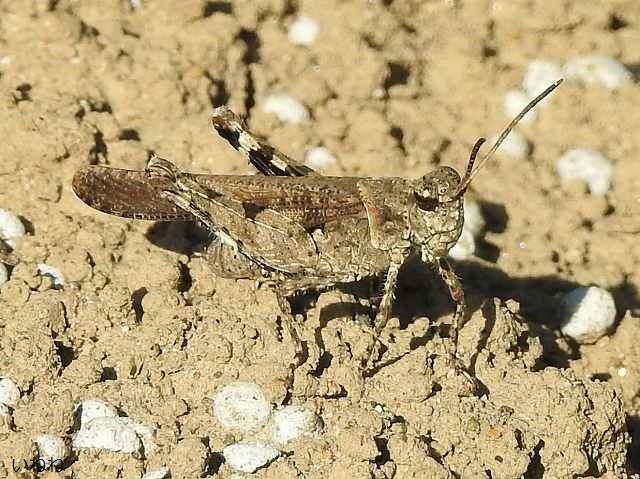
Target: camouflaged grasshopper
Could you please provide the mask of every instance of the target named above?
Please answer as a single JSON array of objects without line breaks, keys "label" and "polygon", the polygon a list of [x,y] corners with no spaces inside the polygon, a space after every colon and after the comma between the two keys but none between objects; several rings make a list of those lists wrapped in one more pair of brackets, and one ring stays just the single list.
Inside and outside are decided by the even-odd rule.
[{"label": "camouflaged grasshopper", "polygon": [[73,180],[73,189],[79,198],[93,208],[117,216],[149,220],[194,220],[202,224],[214,236],[206,254],[217,274],[224,277],[256,279],[275,285],[283,312],[289,308],[284,298],[300,290],[321,289],[375,275],[387,273],[384,290],[375,325],[376,334],[383,329],[390,315],[399,268],[412,253],[419,253],[424,262],[435,266],[448,288],[456,307],[451,335],[455,359],[459,321],[465,314],[464,292],[459,280],[445,258],[459,238],[464,223],[463,197],[472,180],[521,118],[561,83],[559,79],[527,105],[506,128],[488,152],[474,165],[479,150],[485,139],[479,139],[473,147],[466,172],[462,178],[453,168],[443,166],[415,180],[394,178],[325,177],[252,136],[234,113],[225,107],[215,109],[211,118],[212,127],[251,163],[263,175],[200,175],[181,172],[172,162],[156,156],[150,158],[144,172],[87,165],[78,171]]}]

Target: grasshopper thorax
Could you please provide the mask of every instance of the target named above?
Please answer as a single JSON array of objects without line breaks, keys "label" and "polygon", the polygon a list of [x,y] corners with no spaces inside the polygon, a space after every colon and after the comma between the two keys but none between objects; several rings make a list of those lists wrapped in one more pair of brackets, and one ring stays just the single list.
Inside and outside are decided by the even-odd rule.
[{"label": "grasshopper thorax", "polygon": [[447,255],[449,250],[455,245],[461,233],[464,219],[463,208],[463,197],[457,192],[462,177],[451,167],[441,167],[436,170],[427,174],[414,182],[413,201],[408,213],[408,218],[412,235],[411,241],[415,245],[421,247],[422,259],[427,262],[432,262],[436,259]]}]

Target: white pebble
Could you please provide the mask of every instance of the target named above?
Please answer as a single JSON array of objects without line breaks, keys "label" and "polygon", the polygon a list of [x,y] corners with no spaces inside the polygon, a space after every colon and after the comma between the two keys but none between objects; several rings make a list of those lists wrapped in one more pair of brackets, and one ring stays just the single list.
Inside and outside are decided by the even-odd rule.
[{"label": "white pebble", "polygon": [[242,431],[249,431],[254,430],[263,425],[271,413],[272,409],[261,388],[257,384],[250,382],[236,382],[226,386],[219,391],[214,398],[213,403],[213,414],[222,425],[228,429],[238,429]]},{"label": "white pebble", "polygon": [[37,437],[35,441],[38,451],[38,458],[48,466],[53,464],[54,466],[58,464],[62,465],[69,453],[69,450],[63,438],[50,434],[44,434]]},{"label": "white pebble", "polygon": [[7,268],[6,268],[5,264],[0,262],[0,285],[1,285],[8,281],[8,277],[9,277]]},{"label": "white pebble", "polygon": [[485,228],[486,224],[479,205],[476,201],[464,198],[464,221],[461,235],[457,242],[449,252],[449,256],[455,260],[465,260],[470,258],[475,255],[476,245],[475,238],[479,236]]},{"label": "white pebble", "polygon": [[[497,152],[504,155],[517,160],[523,160],[527,158],[531,150],[530,144],[524,135],[517,130],[513,130],[504,140],[498,148]],[[498,139],[498,135],[489,142],[492,144]]]},{"label": "white pebble", "polygon": [[323,170],[334,165],[337,161],[336,158],[330,150],[324,147],[315,147],[311,148],[305,152],[305,163],[309,166],[314,169]]},{"label": "white pebble", "polygon": [[145,454],[147,455],[152,452],[156,449],[155,438],[155,430],[152,428],[143,424],[137,422],[128,417],[119,417],[118,420],[122,423],[130,427],[138,436],[142,442],[142,444]]},{"label": "white pebble", "polygon": [[559,159],[557,167],[560,180],[563,185],[568,183],[576,179],[582,180],[586,182],[592,195],[599,196],[605,195],[610,187],[610,180],[612,173],[612,166],[610,160],[599,152],[591,149],[578,148],[568,151]]},{"label": "white pebble", "polygon": [[17,215],[8,210],[0,208],[0,239],[6,242],[11,248],[15,248],[15,239],[25,235],[25,229],[24,225]]},{"label": "white pebble", "polygon": [[130,0],[130,4],[133,10],[138,9],[142,6],[142,4],[141,0]]},{"label": "white pebble", "polygon": [[142,448],[142,444],[140,439],[133,428],[127,423],[119,420],[123,418],[111,417],[97,417],[86,424],[78,431],[73,440],[73,444],[74,448],[84,448],[101,449],[130,454],[135,454],[140,452]]},{"label": "white pebble", "polygon": [[464,201],[464,227],[471,232],[474,237],[478,237],[486,227],[486,223],[481,211],[480,205],[476,201],[465,198]]},{"label": "white pebble", "polygon": [[144,474],[141,479],[166,479],[170,478],[170,471],[168,467],[163,467],[158,469],[149,471]]},{"label": "white pebble", "polygon": [[283,445],[302,436],[312,437],[318,435],[322,429],[323,424],[319,416],[312,411],[300,406],[286,406],[274,412],[271,418],[271,440],[278,445]]},{"label": "white pebble", "polygon": [[46,276],[52,278],[53,283],[54,287],[62,287],[65,281],[63,275],[60,270],[54,267],[44,263],[38,263],[37,266],[38,273],[42,276]]},{"label": "white pebble", "polygon": [[463,228],[460,237],[457,242],[449,251],[448,256],[455,260],[460,261],[469,259],[474,256],[476,247],[475,239],[472,233],[467,229]]},{"label": "white pebble", "polygon": [[80,403],[76,410],[80,413],[79,421],[81,429],[92,420],[99,417],[118,417],[118,412],[115,407],[103,401],[99,400],[89,399],[90,400],[85,400]]},{"label": "white pebble", "polygon": [[[556,81],[563,77],[563,71],[561,67],[553,63],[540,60],[535,60],[530,62],[525,73],[522,84],[525,92],[530,100],[534,98],[541,93],[548,87]],[[549,97],[542,101],[547,101]]]},{"label": "white pebble", "polygon": [[[507,117],[512,118],[516,117],[530,101],[530,98],[523,92],[519,90],[509,90],[505,95],[503,104],[505,113]],[[525,115],[520,122],[523,124],[527,124],[533,122],[537,117],[537,110],[534,108]]]},{"label": "white pebble", "polygon": [[300,45],[309,45],[314,41],[318,34],[320,29],[319,23],[314,19],[305,15],[301,15],[291,24],[288,30],[288,38],[290,42]]},{"label": "white pebble", "polygon": [[263,107],[263,111],[267,113],[274,113],[282,122],[293,123],[300,123],[307,120],[309,117],[308,111],[304,105],[296,99],[289,95],[285,94],[272,94],[266,98]]},{"label": "white pebble", "polygon": [[20,397],[20,391],[18,387],[15,382],[8,378],[0,378],[0,404],[7,406],[12,409],[15,409],[18,404]]},{"label": "white pebble", "polygon": [[623,64],[614,58],[602,55],[592,55],[590,56],[577,57],[568,61],[564,66],[564,73],[568,79],[578,80],[587,85],[599,85],[611,90],[618,89],[625,83],[632,79],[632,74]]},{"label": "white pebble", "polygon": [[580,287],[567,294],[563,299],[561,309],[564,321],[561,329],[562,333],[581,343],[593,343],[608,332],[615,322],[616,312],[615,302],[610,292],[598,287]]},{"label": "white pebble", "polygon": [[277,449],[270,445],[256,442],[250,443],[234,444],[223,448],[223,455],[228,465],[239,472],[252,473],[263,466],[267,465],[278,457],[280,453]]}]

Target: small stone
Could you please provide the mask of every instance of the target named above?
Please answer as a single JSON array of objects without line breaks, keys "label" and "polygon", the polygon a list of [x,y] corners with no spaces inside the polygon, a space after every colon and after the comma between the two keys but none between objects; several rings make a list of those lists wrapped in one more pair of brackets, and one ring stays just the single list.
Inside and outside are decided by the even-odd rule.
[{"label": "small stone", "polygon": [[318,435],[322,429],[322,421],[319,416],[312,411],[300,406],[286,406],[275,411],[271,418],[271,439],[275,444],[282,445],[303,436],[312,437]]},{"label": "small stone", "polygon": [[54,267],[44,263],[38,263],[37,268],[38,272],[41,276],[50,277],[52,280],[54,288],[59,288],[63,287],[65,282],[64,277],[60,270]]},{"label": "small stone", "polygon": [[12,379],[6,378],[0,378],[0,404],[3,404],[11,409],[15,409],[20,399],[20,391],[18,387]]},{"label": "small stone", "polygon": [[291,24],[288,30],[288,40],[294,44],[307,46],[314,42],[320,30],[320,24],[314,19],[305,15],[301,15]]},{"label": "small stone", "polygon": [[610,178],[612,174],[612,166],[610,160],[601,153],[595,150],[583,148],[578,148],[567,151],[558,161],[557,168],[561,183],[565,185],[577,179],[582,180],[586,182],[592,195],[598,196],[602,196],[606,194],[610,187]]},{"label": "small stone", "polygon": [[128,417],[119,417],[118,420],[132,429],[137,435],[140,439],[142,443],[143,449],[147,455],[155,450],[157,447],[155,443],[155,437],[156,433],[154,428],[148,426],[135,421]]},{"label": "small stone", "polygon": [[155,470],[148,471],[143,475],[141,479],[167,479],[171,477],[169,467],[163,467]]},{"label": "small stone", "polygon": [[99,417],[118,417],[118,412],[115,407],[101,400],[89,399],[90,400],[85,400],[80,403],[76,410],[80,415],[79,420],[80,428],[87,424],[92,420]]},{"label": "small stone", "polygon": [[215,396],[213,402],[213,414],[220,423],[227,429],[238,429],[242,431],[249,431],[257,429],[264,424],[271,413],[272,409],[271,405],[267,400],[261,388],[257,384],[250,382],[236,382],[223,387]]},{"label": "small stone", "polygon": [[69,453],[69,449],[64,441],[65,440],[58,436],[50,434],[44,434],[37,437],[35,440],[38,450],[38,458],[43,461],[46,465],[55,464],[62,465],[66,459]]},{"label": "small stone", "polygon": [[457,242],[449,252],[448,256],[456,260],[460,261],[469,259],[474,256],[476,248],[476,238],[481,234],[485,227],[485,222],[479,204],[475,201],[465,198],[464,203],[464,222],[462,231],[460,237]]},{"label": "small stone", "polygon": [[263,106],[263,111],[267,113],[273,113],[283,122],[296,124],[308,120],[309,114],[305,106],[292,96],[283,93],[281,94],[272,94],[265,99]]},{"label": "small stone", "polygon": [[315,147],[310,149],[305,152],[305,163],[312,168],[318,170],[323,170],[328,168],[336,164],[336,158],[331,151],[324,147]]},{"label": "small stone", "polygon": [[[516,130],[513,130],[504,140],[499,147],[497,151],[498,154],[502,154],[516,160],[525,160],[529,155],[531,148],[530,144],[523,134]],[[490,143],[494,143],[499,137],[495,136]]]},{"label": "small stone", "polygon": [[469,259],[474,256],[476,247],[475,238],[471,232],[463,227],[460,237],[457,242],[449,251],[448,256],[457,261],[463,261]]},{"label": "small stone", "polygon": [[464,198],[464,225],[473,235],[475,237],[479,236],[486,227],[486,223],[481,210],[479,203],[471,199]]},{"label": "small stone", "polygon": [[632,74],[623,64],[614,58],[602,55],[592,55],[573,58],[565,63],[564,68],[564,75],[569,79],[580,81],[586,85],[596,85],[601,86],[610,90],[615,90],[621,87],[626,83],[632,80]]},{"label": "small stone", "polygon": [[270,445],[256,442],[235,444],[225,447],[223,451],[223,455],[228,465],[232,468],[238,471],[248,473],[253,473],[258,469],[267,465],[278,457],[280,453],[277,449]]},{"label": "small stone", "polygon": [[97,417],[86,424],[77,432],[73,440],[73,447],[80,449],[84,448],[101,449],[130,454],[138,454],[142,449],[142,444],[140,439],[133,428],[127,423],[122,421],[117,417]]},{"label": "small stone", "polygon": [[0,262],[0,285],[1,285],[8,281],[9,275],[8,276],[8,271],[5,265],[5,264]]},{"label": "small stone", "polygon": [[[564,73],[561,67],[555,63],[539,60],[535,60],[530,62],[525,73],[522,84],[524,90],[530,101],[540,94],[548,87],[556,81],[562,78]],[[541,104],[548,100],[547,97]]]},{"label": "small stone", "polygon": [[[520,113],[531,100],[527,95],[527,94],[519,90],[509,90],[505,95],[503,104],[505,113],[509,118],[514,118]],[[534,108],[527,113],[520,121],[520,123],[525,124],[533,122],[537,117],[537,110]]]},{"label": "small stone", "polygon": [[16,248],[15,239],[25,235],[26,231],[24,225],[18,216],[8,210],[0,208],[0,239],[6,242],[11,248]]},{"label": "small stone", "polygon": [[593,343],[606,334],[614,324],[616,315],[615,303],[610,292],[602,288],[596,287],[580,287],[570,292],[563,298],[561,306],[561,313],[563,320],[563,324],[561,328],[562,333],[580,343],[585,344]]}]

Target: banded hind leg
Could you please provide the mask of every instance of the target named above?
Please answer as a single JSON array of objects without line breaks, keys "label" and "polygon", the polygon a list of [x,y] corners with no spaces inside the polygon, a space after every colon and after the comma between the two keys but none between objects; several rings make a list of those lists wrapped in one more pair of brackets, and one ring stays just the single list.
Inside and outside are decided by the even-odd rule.
[{"label": "banded hind leg", "polygon": [[294,160],[267,143],[259,139],[247,129],[242,119],[226,106],[215,108],[210,118],[213,129],[235,149],[239,152],[256,168],[258,172],[266,176],[285,176],[294,177],[319,175],[316,171],[300,162]]}]

